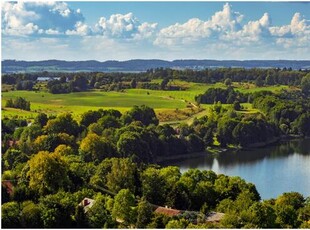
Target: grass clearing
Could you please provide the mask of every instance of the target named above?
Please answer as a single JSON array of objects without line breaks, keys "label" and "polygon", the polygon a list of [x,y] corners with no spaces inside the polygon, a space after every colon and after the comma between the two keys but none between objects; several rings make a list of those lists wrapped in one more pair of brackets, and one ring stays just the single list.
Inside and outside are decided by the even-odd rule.
[{"label": "grass clearing", "polygon": [[[187,89],[176,91],[139,89],[128,89],[123,92],[105,92],[96,90],[85,92],[81,92],[66,94],[53,94],[43,91],[10,91],[11,87],[7,85],[2,85],[2,117],[11,117],[15,116],[31,118],[35,117],[37,113],[42,112],[55,115],[65,112],[71,112],[76,120],[80,120],[80,115],[89,110],[108,109],[112,108],[118,110],[122,113],[130,109],[135,105],[146,105],[153,108],[161,122],[184,122],[188,123],[192,122],[195,117],[201,117],[208,114],[208,108],[213,105],[201,105],[199,110],[195,103],[195,96],[203,93],[210,88],[225,88],[226,86],[222,83],[208,84],[188,82],[177,80],[172,80],[169,84],[181,86]],[[257,87],[253,84],[247,83],[233,83],[235,89],[245,93],[265,90],[276,92],[282,89],[291,89],[287,86],[279,86]],[[21,97],[31,102],[31,111],[29,112],[16,109],[4,108],[7,99]],[[256,113],[257,111],[248,103],[243,103],[244,108],[243,113]],[[158,79],[153,82],[161,82]],[[43,84],[40,88],[44,88]]]}]

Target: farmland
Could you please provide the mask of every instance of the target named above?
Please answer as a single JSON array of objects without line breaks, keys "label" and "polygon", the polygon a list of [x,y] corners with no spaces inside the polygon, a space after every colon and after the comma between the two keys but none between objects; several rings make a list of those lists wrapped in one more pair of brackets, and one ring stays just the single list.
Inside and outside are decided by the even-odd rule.
[{"label": "farmland", "polygon": [[[209,88],[215,87],[220,88],[225,88],[224,83],[209,84],[193,83],[177,80],[172,83],[186,88],[186,90],[175,91],[142,89],[128,89],[121,92],[112,91],[107,92],[96,90],[66,94],[52,94],[43,90],[39,91],[2,91],[2,118],[16,116],[23,118],[32,119],[40,112],[55,115],[64,112],[71,112],[78,121],[81,114],[89,110],[107,109],[112,108],[124,112],[136,105],[140,105],[144,104],[153,108],[161,121],[192,120],[196,115],[201,116],[206,114],[207,110],[201,111],[211,105],[202,105],[199,109],[195,103],[195,96],[204,92]],[[242,92],[253,92],[263,90],[267,90],[275,92],[288,88],[288,86],[279,86],[257,87],[253,84],[245,83],[233,83],[234,88]],[[23,111],[11,108],[4,108],[6,101],[10,98],[15,98],[22,97],[31,102],[31,111]],[[251,105],[244,105],[248,109],[243,112],[251,112]]]}]

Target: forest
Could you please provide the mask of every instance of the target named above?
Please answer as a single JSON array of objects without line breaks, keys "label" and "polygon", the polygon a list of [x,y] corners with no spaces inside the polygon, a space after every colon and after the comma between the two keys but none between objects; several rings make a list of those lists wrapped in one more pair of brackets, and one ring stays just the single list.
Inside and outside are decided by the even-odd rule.
[{"label": "forest", "polygon": [[[176,79],[191,82],[209,83],[221,81],[225,84],[225,88],[210,88],[202,94],[196,95],[195,100],[197,104],[210,104],[208,114],[199,118],[194,118],[192,123],[181,123],[175,126],[160,123],[153,108],[145,105],[135,106],[123,113],[115,109],[102,109],[85,111],[79,120],[74,119],[72,113],[62,113],[55,115],[40,113],[32,120],[17,118],[2,118],[2,218],[2,227],[9,228],[310,228],[310,198],[295,192],[286,192],[276,198],[262,201],[255,185],[247,182],[239,177],[228,176],[205,170],[191,169],[183,173],[176,166],[160,167],[160,159],[199,152],[206,152],[223,148],[241,149],[262,146],[285,138],[310,136],[310,72],[285,69],[207,69],[202,71],[163,69],[150,69],[145,73],[58,73],[8,74],[2,76],[2,83],[10,85],[16,90],[41,90],[36,87],[37,78],[42,76],[51,78],[46,87],[51,94],[60,94],[98,89],[107,91],[120,90],[128,88],[149,87],[155,90],[186,91],[186,87],[174,87],[168,83]],[[294,86],[296,90],[276,92],[262,90],[244,93],[234,89],[232,82],[247,82],[253,82],[257,87],[280,84]],[[31,108],[31,102],[23,98],[6,101],[6,107],[19,108],[23,111]],[[250,103],[257,112],[253,113],[242,113],[244,102]],[[209,218],[212,213],[222,214],[220,220],[211,222]],[[172,210],[178,213],[172,215],[159,212],[157,208]],[[91,206],[83,203],[85,199],[92,202]],[[161,79],[154,83],[152,79]]]}]

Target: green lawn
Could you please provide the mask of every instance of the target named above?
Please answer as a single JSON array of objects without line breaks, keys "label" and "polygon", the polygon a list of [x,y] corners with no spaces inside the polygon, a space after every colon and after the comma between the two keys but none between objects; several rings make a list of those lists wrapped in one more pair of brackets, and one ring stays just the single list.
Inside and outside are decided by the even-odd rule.
[{"label": "green lawn", "polygon": [[[214,87],[219,87],[223,88],[226,86],[222,83],[210,84],[192,83],[176,80],[170,83],[187,88],[186,90],[175,91],[159,90],[137,89],[129,89],[122,92],[110,92],[94,91],[64,94],[52,94],[42,91],[38,92],[30,91],[12,91],[6,92],[2,91],[2,117],[6,117],[16,116],[32,118],[39,112],[44,112],[50,114],[57,114],[63,112],[72,112],[77,119],[78,119],[81,114],[89,110],[97,110],[101,108],[106,109],[111,108],[116,109],[122,112],[127,111],[135,105],[140,105],[144,104],[155,109],[157,113],[171,112],[176,109],[185,109],[191,103],[195,103],[194,99],[196,95],[203,93],[209,88]],[[9,108],[4,108],[6,100],[10,98],[14,98],[19,96],[22,97],[31,102],[31,112],[27,112]],[[256,87],[252,84],[244,83],[234,83],[233,86],[242,92],[251,92],[263,90],[269,90],[275,92],[288,87],[286,86]],[[201,116],[206,114],[207,108],[206,110],[198,113],[187,119],[188,122],[192,120],[194,116]],[[244,112],[249,113],[258,112],[252,109],[249,104],[245,104],[247,108]],[[206,108],[210,105],[201,105],[203,109]]]}]

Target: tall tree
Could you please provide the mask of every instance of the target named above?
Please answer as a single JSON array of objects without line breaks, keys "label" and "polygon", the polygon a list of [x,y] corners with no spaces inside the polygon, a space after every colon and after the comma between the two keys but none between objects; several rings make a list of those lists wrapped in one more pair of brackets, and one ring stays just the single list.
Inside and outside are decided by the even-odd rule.
[{"label": "tall tree", "polygon": [[65,161],[63,157],[59,154],[55,153],[51,153],[44,151],[42,151],[32,157],[28,162],[29,166],[29,171],[26,173],[29,178],[29,186],[32,190],[36,191],[41,195],[49,193],[54,193],[61,189],[68,189],[70,186],[70,182],[68,176],[68,166]]}]

